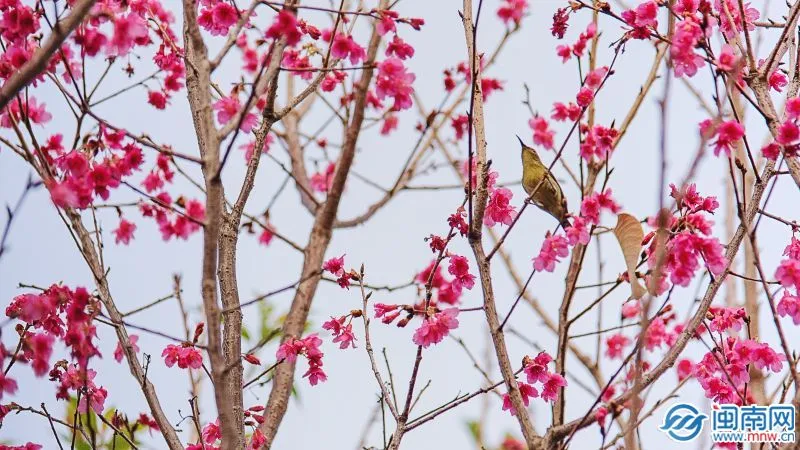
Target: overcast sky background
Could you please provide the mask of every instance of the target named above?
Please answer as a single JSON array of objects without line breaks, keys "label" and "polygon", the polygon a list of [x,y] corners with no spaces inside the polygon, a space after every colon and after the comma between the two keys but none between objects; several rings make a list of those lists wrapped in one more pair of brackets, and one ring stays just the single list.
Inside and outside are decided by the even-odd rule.
[{"label": "overcast sky background", "polygon": [[[360,293],[323,282],[318,289],[310,317],[310,328],[322,337],[327,382],[312,388],[299,376],[307,369],[304,361],[298,367],[299,398],[293,399],[273,449],[354,449],[375,406],[378,388],[370,370],[360,322],[354,322],[359,348],[341,351],[319,325],[330,316],[360,308]],[[486,105],[486,129],[489,155],[503,182],[520,179],[519,149],[515,134],[531,141],[523,84],[530,86],[533,108],[548,115],[553,102],[573,100],[579,82],[574,62],[564,65],[554,52],[558,41],[548,32],[552,16],[561,1],[534,0],[521,32],[515,34],[487,75],[503,80],[505,89],[492,95]],[[326,257],[345,255],[347,267],[365,265],[369,284],[403,285],[431,261],[425,236],[446,233],[446,217],[462,202],[462,191],[404,191],[364,226],[336,231]],[[162,242],[156,225],[132,210],[125,216],[137,222],[136,240],[129,246],[115,246],[111,232],[118,224],[116,213],[106,210],[97,217],[104,231],[112,294],[121,310],[126,312],[172,292],[172,273],[182,273],[185,299],[191,307],[192,324],[203,319],[199,294],[202,238],[198,232],[187,241]],[[15,295],[25,292],[17,283],[45,286],[55,283],[93,288],[91,276],[43,189],[32,193],[13,225],[7,252],[0,261],[0,305],[7,305]],[[465,59],[464,32],[458,15],[460,0],[402,0],[397,8],[402,16],[421,16],[427,22],[420,33],[399,25],[401,36],[414,45],[417,54],[407,64],[417,77],[415,88],[428,111],[442,100],[442,70]],[[661,82],[657,82],[612,160],[614,171],[609,185],[625,211],[643,218],[657,210]],[[166,113],[146,105],[145,89],[136,89],[98,108],[100,114],[115,124],[146,134],[183,152],[198,154],[185,96],[175,97]],[[516,419],[501,410],[499,397],[488,395],[474,400],[405,435],[404,449],[470,448],[467,421],[478,419],[488,399],[487,445],[497,446],[507,431],[519,437]],[[432,381],[412,417],[482,386],[482,377],[458,343],[450,339],[425,351],[417,387]],[[292,283],[298,276],[302,255],[276,239],[268,248],[258,244],[256,236],[241,236],[239,248],[238,277],[242,301]],[[417,140],[417,109],[400,114],[400,128],[387,140],[374,127],[362,134],[354,170],[388,188]],[[648,72],[655,52],[650,43],[632,41],[617,61],[616,72],[597,98],[598,124],[621,123]],[[668,127],[668,181],[679,182],[698,148],[697,123],[707,117],[681,82],[672,82]],[[109,390],[106,407],[119,407],[132,418],[147,407],[126,366],[118,364],[111,358],[116,342],[110,328],[97,324],[104,359],[91,362],[99,373],[95,381]],[[186,372],[165,366],[160,355],[168,340],[130,330],[140,335],[139,346],[153,357],[148,376],[155,382],[164,410],[176,425],[189,410]],[[418,320],[403,329],[372,322],[373,346],[387,349],[400,396],[404,397],[416,347],[410,341]],[[555,224],[550,217],[529,207],[505,245],[522,275],[528,274],[545,232]],[[290,185],[271,210],[272,224],[295,241],[305,244],[312,220]],[[17,365],[10,375],[20,383],[19,393],[2,399],[36,407],[45,401],[51,411],[61,411],[53,383],[34,378],[28,366]],[[32,441],[53,449],[56,445],[45,418],[26,414],[6,417],[0,440],[17,443]],[[0,203],[15,203],[31,170],[13,153],[4,148],[0,157]],[[771,275],[790,236],[789,228],[766,218],[759,227],[763,265]],[[276,164],[263,160],[247,212],[260,214],[286,177]],[[528,290],[556,317],[567,263],[561,263],[554,273],[536,274]],[[55,116],[49,124],[35,129],[40,140],[57,131],[71,137],[75,126],[59,94],[46,87],[35,92]],[[553,355],[556,339],[525,304],[520,305],[509,324]],[[172,300],[130,318],[130,322],[182,336],[178,307]],[[714,158],[709,150],[696,179],[700,193],[725,197],[727,160]],[[488,338],[482,312],[462,313],[456,333],[483,362]],[[351,176],[338,217],[352,218],[383,194]],[[486,0],[480,22],[479,50],[491,52],[506,28],[495,14],[499,1]],[[771,212],[797,219],[798,192],[788,176],[781,176],[768,206]],[[518,294],[503,264],[494,263],[494,285],[499,311],[504,315]],[[571,381],[567,393],[567,419],[582,416],[594,398]],[[607,235],[602,241],[606,281],[625,269],[615,241]],[[608,45],[622,34],[618,24],[602,18],[599,62],[609,65],[613,53]],[[223,172],[229,198],[238,190],[244,167],[242,152],[235,153]],[[628,287],[616,291],[604,301],[604,327],[619,325],[619,309]],[[663,410],[641,426],[643,439],[652,447],[670,442],[657,430]],[[374,293],[373,302],[412,303],[417,299],[415,288]],[[511,334],[507,338],[512,364],[538,351]],[[597,246],[592,242],[579,285],[597,282]],[[672,304],[684,318],[697,292],[694,286],[675,291]],[[550,405],[534,399],[530,407],[539,433],[551,420]],[[749,112],[747,127],[752,146],[761,146],[766,126]],[[577,211],[579,192],[559,166],[555,167],[573,211]],[[269,385],[245,391],[245,407],[266,404]],[[656,385],[649,399],[659,399],[675,385],[677,376],[670,370]],[[201,392],[203,424],[217,417],[208,384]],[[564,43],[573,44],[590,15],[583,13],[572,18]],[[453,172],[445,168],[419,180],[418,184],[454,184]],[[681,392],[683,398],[708,408],[697,382],[690,382]],[[577,448],[595,448],[601,440],[596,426],[583,431]],[[579,291],[573,303],[573,315],[598,295],[594,288]],[[328,115],[318,107],[304,122],[304,129],[312,133]],[[597,392],[591,378],[574,360],[568,361],[569,372]],[[240,76],[236,55],[223,70],[222,87]],[[180,179],[168,191],[199,199],[201,193]],[[592,312],[576,323],[573,333],[595,330],[597,316]],[[269,300],[278,313],[286,311],[293,296],[291,290]],[[326,14],[303,10],[300,15],[322,27],[329,26]],[[463,307],[481,305],[480,287],[464,293]],[[708,69],[693,79],[710,102]],[[761,315],[762,335],[769,340],[775,336],[771,316]],[[247,325],[257,331],[258,309],[252,306],[243,311]],[[367,445],[382,446],[379,422],[368,433]],[[12,324],[5,324],[2,338],[7,347],[17,344]],[[124,186],[112,194],[112,203],[136,198]],[[465,240],[457,240],[451,251],[473,258]],[[573,138],[564,158],[576,167],[577,145]],[[274,345],[258,354],[265,366],[274,362]],[[577,345],[594,356],[595,338],[577,340]],[[704,349],[697,343],[690,343],[686,355],[698,359]],[[340,130],[332,126],[326,135],[332,143],[342,142]],[[715,218],[717,234],[724,241],[722,207]],[[125,84],[117,66],[116,81],[106,84],[108,92]],[[613,373],[620,361],[601,361],[604,373]],[[791,341],[800,335],[788,319],[783,321]],[[766,30],[760,53],[779,31]],[[284,162],[288,155],[276,144],[271,153]],[[182,440],[188,439],[190,422],[180,423]],[[568,129],[560,123],[555,142],[561,142]],[[604,214],[601,224],[613,227],[617,219]],[[522,188],[516,184],[514,204],[521,204]],[[450,145],[463,157],[467,144]],[[655,365],[663,353],[658,351],[647,358]],[[443,136],[452,139],[450,125],[443,127]],[[146,149],[148,168],[156,154]],[[311,158],[322,157],[317,148],[308,151]],[[258,23],[267,23],[269,15],[263,11]],[[325,0],[302,3],[329,6]],[[164,3],[177,12],[177,1]],[[768,14],[777,20],[784,10]],[[143,68],[133,79],[150,73]],[[770,377],[769,392],[778,382]],[[164,447],[155,439],[150,448]],[[542,154],[548,163],[554,153]]]}]

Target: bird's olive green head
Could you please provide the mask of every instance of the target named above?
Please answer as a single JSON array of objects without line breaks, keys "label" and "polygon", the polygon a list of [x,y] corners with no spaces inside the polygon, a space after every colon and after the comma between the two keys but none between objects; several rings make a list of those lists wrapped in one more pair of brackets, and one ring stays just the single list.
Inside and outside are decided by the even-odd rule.
[{"label": "bird's olive green head", "polygon": [[535,161],[540,161],[538,154],[534,149],[526,145],[518,135],[517,137],[521,145],[521,153],[524,161],[527,159],[532,159]]}]

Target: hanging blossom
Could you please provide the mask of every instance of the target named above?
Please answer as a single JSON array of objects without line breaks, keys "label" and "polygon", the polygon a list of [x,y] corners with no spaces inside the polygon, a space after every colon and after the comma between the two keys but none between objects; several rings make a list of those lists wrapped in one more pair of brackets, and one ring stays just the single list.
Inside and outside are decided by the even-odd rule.
[{"label": "hanging blossom", "polygon": [[99,311],[98,300],[82,287],[78,287],[73,290],[68,287],[55,284],[37,294],[22,294],[15,297],[6,309],[6,314],[9,318],[19,320],[47,337],[36,337],[32,334],[27,343],[27,358],[38,363],[34,369],[38,377],[44,375],[44,368],[49,367],[49,359],[52,352],[52,344],[57,337],[70,351],[72,358],[76,360],[82,369],[86,368],[90,358],[101,355],[94,341],[97,334],[94,319]]},{"label": "hanging blossom", "polygon": [[513,197],[512,191],[506,188],[497,188],[491,192],[486,208],[484,218],[484,225],[491,227],[498,223],[506,225],[510,225],[513,221],[517,213],[515,207],[510,204]]},{"label": "hanging blossom", "polygon": [[612,359],[617,359],[622,358],[623,352],[626,347],[630,345],[631,341],[628,337],[620,333],[607,337],[605,341],[606,345],[606,350],[605,355]]},{"label": "hanging blossom", "polygon": [[784,294],[777,306],[777,312],[780,317],[791,317],[794,324],[796,325],[800,325],[800,297],[795,295],[791,295],[788,291],[784,291]]},{"label": "hanging blossom", "polygon": [[[676,285],[687,287],[699,268],[704,267],[717,276],[727,268],[727,262],[724,253],[724,248],[717,238],[711,236],[712,223],[705,215],[715,212],[719,204],[714,196],[704,197],[698,194],[694,184],[691,184],[680,190],[671,184],[671,196],[675,199],[678,206],[678,217],[670,216],[665,226],[669,232],[666,244],[666,259],[662,268],[661,282],[669,275],[669,281]],[[649,267],[653,269],[657,265],[656,248],[658,239],[654,239],[655,232],[651,232],[645,238],[645,244],[650,241],[646,249]],[[658,228],[656,220],[651,218],[648,222],[651,227]]]},{"label": "hanging blossom", "polygon": [[458,308],[449,308],[426,317],[421,325],[415,332],[412,339],[415,344],[427,348],[431,345],[440,343],[443,339],[449,335],[450,331],[458,328],[459,324],[457,317],[459,313]]},{"label": "hanging blossom", "polygon": [[[517,212],[515,207],[510,204],[513,197],[513,192],[506,188],[496,186],[499,173],[493,170],[489,170],[486,181],[489,197],[486,205],[483,224],[491,228],[497,224],[510,225],[516,217]],[[477,159],[473,159],[472,173],[472,183],[473,191],[477,191],[478,179]],[[465,178],[470,176],[468,160],[462,164],[462,172]],[[466,235],[467,229],[467,225],[465,221],[462,226],[458,227],[462,235]]]},{"label": "hanging blossom", "polygon": [[775,277],[780,284],[785,288],[789,288],[794,287],[796,291],[800,289],[800,241],[792,237],[791,243],[785,248],[783,255],[787,257],[781,261],[775,273]]},{"label": "hanging blossom", "polygon": [[504,0],[498,9],[497,12],[498,17],[507,25],[513,25],[518,26],[520,23],[523,17],[527,12],[529,7],[527,0]]},{"label": "hanging blossom", "polygon": [[609,157],[615,146],[619,132],[613,127],[610,128],[599,125],[595,125],[591,128],[586,130],[580,146],[580,154],[583,159],[588,162],[606,161]]},{"label": "hanging blossom", "polygon": [[[331,55],[340,59],[349,59],[350,63],[354,65],[359,63],[366,58],[366,51],[363,47],[356,43],[351,35],[346,35],[339,33],[333,39],[331,46]],[[328,31],[323,33],[323,39],[328,41],[330,31]]]},{"label": "hanging blossom", "polygon": [[202,355],[198,349],[190,344],[184,343],[179,345],[173,344],[167,345],[162,352],[162,356],[167,367],[172,367],[177,364],[179,368],[185,369],[189,368],[194,369],[198,369],[202,367],[203,361]]},{"label": "hanging blossom", "polygon": [[639,4],[635,9],[623,11],[621,15],[627,25],[633,29],[627,33],[634,39],[649,39],[651,34],[650,29],[657,29],[658,25],[658,11],[659,5],[653,0],[649,0]]},{"label": "hanging blossom", "polygon": [[448,268],[448,272],[455,277],[453,282],[459,286],[469,290],[473,288],[475,283],[475,276],[469,273],[469,264],[466,257],[457,255],[450,255],[450,262]]},{"label": "hanging blossom", "polygon": [[322,357],[325,355],[319,350],[322,340],[315,334],[311,334],[302,339],[298,339],[291,337],[287,338],[279,347],[276,353],[277,360],[285,360],[290,363],[296,361],[297,357],[301,356],[305,357],[310,367],[302,377],[309,379],[309,383],[314,386],[320,382],[326,381],[327,377],[322,368],[323,364]]},{"label": "hanging blossom", "polygon": [[[545,401],[554,402],[558,397],[560,390],[567,385],[566,381],[560,374],[554,373],[549,370],[549,364],[554,360],[547,352],[540,352],[534,359],[526,355],[523,359],[523,373],[525,374],[527,382],[518,382],[518,386],[524,405],[528,407],[530,399],[540,397]],[[512,404],[508,392],[503,397],[503,410],[508,410],[513,416],[517,413]],[[541,382],[540,391],[534,386]]]},{"label": "hanging blossom", "polygon": [[340,257],[334,257],[324,262],[322,269],[337,277],[337,282],[341,288],[349,288],[350,283],[350,279],[357,279],[355,276],[345,271],[344,264],[344,254]]},{"label": "hanging blossom", "polygon": [[52,136],[48,141],[46,157],[51,165],[53,173],[44,180],[55,205],[61,207],[88,208],[97,196],[107,201],[112,190],[118,188],[123,181],[141,168],[144,161],[141,148],[132,143],[123,144],[124,132],[111,132],[101,127],[101,132],[89,143],[98,150],[92,152],[77,150],[66,152],[61,144],[61,137]]},{"label": "hanging blossom", "polygon": [[572,46],[566,45],[558,45],[556,48],[556,54],[562,58],[562,62],[566,63],[573,55],[579,58],[583,56],[589,41],[597,35],[597,28],[595,22],[590,22],[585,31],[580,34],[577,40]]},{"label": "hanging blossom", "polygon": [[349,347],[356,348],[355,342],[356,338],[352,329],[352,319],[361,316],[361,310],[353,310],[350,314],[336,318],[332,317],[322,325],[322,328],[330,331],[334,336],[333,343],[338,343],[341,350]]},{"label": "hanging blossom", "polygon": [[[118,342],[115,350],[113,355],[115,360],[119,363],[123,361],[123,349],[121,343]],[[134,353],[138,353],[140,350],[139,346],[137,345],[139,336],[132,333],[129,337],[129,341]]]},{"label": "hanging blossom", "polygon": [[698,42],[705,37],[701,24],[701,20],[693,16],[686,16],[684,20],[676,21],[673,37],[672,45],[670,47],[670,55],[672,60],[674,73],[676,77],[681,77],[685,75],[691,77],[697,73],[699,68],[704,65],[704,59],[698,54],[694,52]]},{"label": "hanging blossom", "polygon": [[553,111],[551,115],[551,119],[561,122],[569,120],[571,122],[575,122],[580,118],[582,111],[581,107],[574,103],[564,104],[559,102],[553,103]]},{"label": "hanging blossom", "polygon": [[554,132],[549,127],[549,125],[546,119],[537,115],[529,120],[529,125],[533,131],[533,141],[535,145],[543,147],[552,151],[554,144]]},{"label": "hanging blossom", "polygon": [[714,332],[722,333],[729,330],[737,332],[742,329],[746,315],[744,308],[726,308],[714,306],[710,307],[706,316],[710,319],[709,329]]},{"label": "hanging blossom", "polygon": [[553,14],[553,21],[551,27],[551,34],[558,39],[563,39],[568,29],[569,23],[568,24],[569,17],[569,13],[567,8],[560,8]]},{"label": "hanging blossom", "polygon": [[174,203],[177,208],[183,207],[184,213],[180,213],[174,208],[169,208],[173,203],[171,196],[164,191],[155,196],[155,202],[151,204],[142,202],[139,206],[140,211],[144,217],[151,217],[157,222],[164,241],[168,241],[173,238],[187,240],[189,236],[200,230],[205,219],[205,206],[197,199],[187,200],[180,196]]},{"label": "hanging blossom", "polygon": [[207,4],[201,9],[197,19],[199,26],[207,31],[213,36],[224,36],[228,34],[228,30],[236,23],[240,16],[245,11],[239,11],[229,3],[221,1],[213,4]]},{"label": "hanging blossom", "polygon": [[556,263],[560,262],[560,258],[563,258],[569,255],[568,246],[568,241],[566,237],[558,234],[552,235],[548,232],[543,243],[539,254],[533,259],[533,266],[535,270],[542,271],[553,272]]},{"label": "hanging blossom", "polygon": [[612,190],[609,188],[601,192],[596,192],[584,198],[580,209],[581,217],[593,225],[599,225],[600,214],[603,210],[607,210],[612,213],[616,214],[622,209],[612,196]]},{"label": "hanging blossom", "polygon": [[293,46],[300,42],[302,37],[302,33],[298,26],[298,22],[296,16],[292,12],[285,10],[281,10],[276,16],[272,23],[265,33],[265,37],[269,39],[279,39],[284,38],[289,46]]},{"label": "hanging blossom", "polygon": [[[448,280],[442,273],[442,265],[437,265],[434,272],[435,259],[422,272],[418,273],[415,279],[422,287],[427,287],[429,280],[432,293],[436,295],[431,298],[430,304],[436,306],[440,304],[455,305],[459,303],[464,287],[467,285],[473,286],[475,277],[469,273],[469,267],[465,257],[462,262],[459,256],[455,263],[451,260],[451,265],[455,274],[451,273],[458,276]],[[442,247],[444,242],[441,238],[433,240],[442,242]],[[424,300],[421,305],[424,309]]]},{"label": "hanging blossom", "polygon": [[115,236],[115,244],[121,244],[128,245],[133,238],[133,235],[136,229],[137,228],[135,224],[124,219],[121,219],[117,229],[116,228],[113,232]]},{"label": "hanging blossom", "polygon": [[391,111],[398,111],[407,109],[412,106],[412,95],[414,91],[412,84],[415,80],[415,75],[408,72],[401,59],[394,57],[390,57],[378,64],[378,70],[376,78],[376,94],[378,99],[382,100],[388,97],[393,98],[394,102]]},{"label": "hanging blossom", "polygon": [[765,157],[775,162],[782,151],[788,157],[793,157],[797,155],[800,142],[800,98],[794,97],[786,100],[785,115],[785,120],[779,125],[777,135],[774,142],[768,144],[761,150]]},{"label": "hanging blossom", "polygon": [[335,163],[331,162],[326,167],[324,171],[317,172],[311,176],[310,183],[311,187],[314,191],[326,193],[329,191],[333,183],[333,177],[336,167]]},{"label": "hanging blossom", "polygon": [[[239,113],[242,106],[238,97],[238,92],[236,92],[227,97],[223,97],[217,101],[212,106],[217,113],[217,120],[222,125],[226,124],[236,117]],[[257,122],[257,116],[253,113],[248,113],[241,119],[239,128],[245,133],[251,133]]]},{"label": "hanging blossom", "polygon": [[735,120],[726,121],[721,123],[715,127],[708,118],[700,124],[700,129],[702,134],[706,139],[710,139],[716,137],[714,144],[714,155],[718,156],[720,152],[724,152],[726,156],[730,157],[732,146],[739,140],[743,138],[745,134],[745,130],[742,124]]},{"label": "hanging blossom", "polygon": [[91,369],[81,368],[76,364],[71,364],[64,370],[63,366],[58,366],[51,371],[49,375],[55,381],[60,382],[57,390],[56,399],[69,400],[71,396],[68,392],[73,391],[76,395],[80,390],[81,394],[77,409],[81,413],[86,413],[90,407],[96,414],[102,414],[104,409],[104,403],[107,397],[108,393],[105,388],[97,386],[94,381],[97,373]]}]

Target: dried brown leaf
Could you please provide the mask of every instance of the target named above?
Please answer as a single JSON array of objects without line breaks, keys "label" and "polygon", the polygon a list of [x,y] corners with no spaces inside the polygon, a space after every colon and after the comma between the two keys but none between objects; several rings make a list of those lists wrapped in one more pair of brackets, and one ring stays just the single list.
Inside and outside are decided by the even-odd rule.
[{"label": "dried brown leaf", "polygon": [[618,222],[614,230],[614,233],[620,245],[626,265],[628,277],[631,285],[631,298],[638,300],[645,295],[646,290],[641,284],[635,274],[639,255],[642,249],[642,243],[644,236],[643,228],[640,222],[632,215],[625,213],[618,214]]}]

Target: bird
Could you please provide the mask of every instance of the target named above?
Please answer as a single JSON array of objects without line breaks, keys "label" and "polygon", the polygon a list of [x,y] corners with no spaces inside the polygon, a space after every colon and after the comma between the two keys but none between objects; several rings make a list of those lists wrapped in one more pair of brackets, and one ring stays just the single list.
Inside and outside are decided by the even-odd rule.
[{"label": "bird", "polygon": [[521,138],[517,136],[522,148],[521,157],[523,170],[522,179],[522,185],[529,197],[529,201],[558,220],[561,225],[565,228],[569,226],[567,201],[559,184],[553,175],[542,162],[536,151],[525,144]]}]

